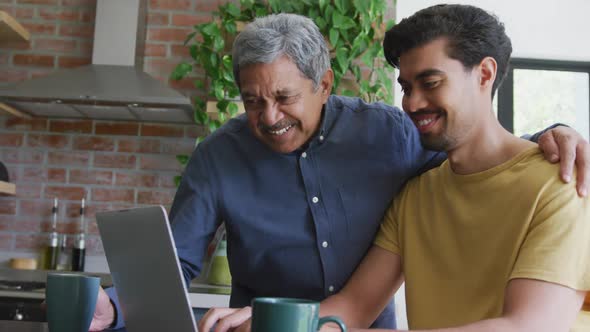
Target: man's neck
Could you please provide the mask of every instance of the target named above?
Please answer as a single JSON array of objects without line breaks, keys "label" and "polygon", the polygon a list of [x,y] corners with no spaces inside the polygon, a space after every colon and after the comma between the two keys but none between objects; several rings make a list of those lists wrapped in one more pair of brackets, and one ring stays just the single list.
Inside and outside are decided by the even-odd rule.
[{"label": "man's neck", "polygon": [[505,130],[499,123],[494,114],[490,111],[471,132],[468,136],[453,149],[447,152],[451,168],[455,173],[465,175],[485,171],[506,162],[525,150],[534,147],[536,144],[517,137]]}]

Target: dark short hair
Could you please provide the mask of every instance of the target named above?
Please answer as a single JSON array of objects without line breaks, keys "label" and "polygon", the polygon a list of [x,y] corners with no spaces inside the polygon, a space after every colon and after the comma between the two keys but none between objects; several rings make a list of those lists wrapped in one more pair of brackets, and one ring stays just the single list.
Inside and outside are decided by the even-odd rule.
[{"label": "dark short hair", "polygon": [[383,44],[386,59],[394,68],[399,68],[399,59],[402,54],[414,48],[419,47],[436,39],[443,38],[448,39],[447,55],[451,58],[460,61],[466,69],[470,69],[481,62],[485,57],[493,57],[497,63],[497,75],[492,87],[492,97],[507,73],[512,47],[510,39],[506,34],[504,26],[495,15],[491,14],[480,8],[468,5],[443,4],[429,7],[421,10],[409,17],[402,20],[386,32]]}]

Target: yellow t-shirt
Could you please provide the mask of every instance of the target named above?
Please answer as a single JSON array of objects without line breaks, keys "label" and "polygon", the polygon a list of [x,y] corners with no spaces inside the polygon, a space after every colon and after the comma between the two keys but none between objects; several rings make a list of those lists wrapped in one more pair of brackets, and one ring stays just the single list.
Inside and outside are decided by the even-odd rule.
[{"label": "yellow t-shirt", "polygon": [[[499,166],[476,174],[460,175],[454,173],[447,162],[409,182],[387,212],[375,242],[377,246],[401,255],[406,284],[406,299],[409,325],[413,329],[445,328],[501,316],[505,289],[509,280],[515,278],[529,278],[556,283],[578,290],[590,291],[590,199],[577,197],[574,183],[563,184],[558,175],[558,166],[546,162],[537,147],[525,151]],[[574,331],[590,331],[589,313],[581,312]]]}]

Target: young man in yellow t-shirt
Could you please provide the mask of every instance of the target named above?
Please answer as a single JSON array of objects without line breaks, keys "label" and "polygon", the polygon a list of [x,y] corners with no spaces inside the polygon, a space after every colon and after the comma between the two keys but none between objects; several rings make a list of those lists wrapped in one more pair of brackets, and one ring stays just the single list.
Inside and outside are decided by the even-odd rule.
[{"label": "young man in yellow t-shirt", "polygon": [[516,137],[501,127],[492,110],[492,97],[507,70],[512,45],[498,19],[477,7],[461,5],[441,5],[427,8],[402,21],[385,34],[384,49],[388,61],[400,70],[399,82],[404,90],[403,107],[417,126],[422,143],[429,148],[448,152],[448,162],[410,181],[386,214],[374,245],[342,291],[322,302],[321,313],[341,315],[351,327],[368,326],[388,302],[405,276],[408,319],[411,329],[456,332],[487,331],[590,331],[590,314],[581,311],[584,295],[590,288],[590,199],[578,197],[573,184],[563,184],[557,176],[557,166],[545,162],[536,144]]}]

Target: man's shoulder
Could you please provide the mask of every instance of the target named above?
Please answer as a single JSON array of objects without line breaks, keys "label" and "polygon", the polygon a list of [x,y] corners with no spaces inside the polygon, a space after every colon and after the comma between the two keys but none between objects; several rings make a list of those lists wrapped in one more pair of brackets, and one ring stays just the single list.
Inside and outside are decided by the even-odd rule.
[{"label": "man's shoulder", "polygon": [[231,137],[235,137],[239,140],[243,139],[248,133],[246,114],[241,114],[229,120],[214,132],[208,135],[199,145],[203,148],[210,148],[217,149],[220,145],[231,144]]},{"label": "man's shoulder", "polygon": [[398,117],[403,115],[403,112],[398,107],[386,104],[382,102],[367,102],[360,98],[356,97],[351,97],[336,95],[331,95],[327,104],[333,109],[340,110],[345,112],[366,113],[370,115],[385,114]]}]

